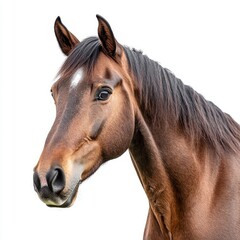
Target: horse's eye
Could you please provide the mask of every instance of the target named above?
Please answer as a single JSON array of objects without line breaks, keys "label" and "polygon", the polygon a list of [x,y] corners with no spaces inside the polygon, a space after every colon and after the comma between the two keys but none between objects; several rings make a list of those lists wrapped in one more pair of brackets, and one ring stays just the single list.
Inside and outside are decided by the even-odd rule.
[{"label": "horse's eye", "polygon": [[96,99],[101,101],[105,101],[109,98],[112,93],[112,90],[108,88],[103,88],[99,91],[98,92],[96,98]]}]

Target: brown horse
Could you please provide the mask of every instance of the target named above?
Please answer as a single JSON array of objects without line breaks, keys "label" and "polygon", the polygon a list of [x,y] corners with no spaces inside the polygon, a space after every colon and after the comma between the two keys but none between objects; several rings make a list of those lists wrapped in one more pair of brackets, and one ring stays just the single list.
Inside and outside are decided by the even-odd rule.
[{"label": "brown horse", "polygon": [[55,23],[55,33],[61,49],[68,57],[59,72],[57,81],[53,85],[51,90],[56,106],[56,119],[49,133],[42,153],[34,173],[34,187],[40,198],[46,205],[57,207],[67,207],[72,204],[76,196],[79,185],[96,171],[104,162],[118,157],[129,149],[133,163],[143,187],[149,200],[149,211],[144,236],[145,240],[165,239],[182,240],[199,240],[240,239],[240,126],[228,115],[224,113],[212,103],[207,101],[190,87],[185,85],[169,71],[136,50],[132,50],[118,43],[107,21],[101,17],[97,16],[99,24],[98,29],[98,37],[91,37],[80,42],[62,23],[59,16]]}]

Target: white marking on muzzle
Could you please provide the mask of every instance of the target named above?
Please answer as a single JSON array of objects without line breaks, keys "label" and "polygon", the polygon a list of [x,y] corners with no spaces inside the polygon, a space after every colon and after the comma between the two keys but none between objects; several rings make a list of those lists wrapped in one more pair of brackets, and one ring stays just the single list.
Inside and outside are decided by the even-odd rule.
[{"label": "white marking on muzzle", "polygon": [[78,182],[80,181],[78,180],[82,181],[82,175],[85,169],[84,165],[81,163],[71,163],[70,167],[71,165],[70,171],[72,176],[73,176],[72,180],[77,183]]},{"label": "white marking on muzzle", "polygon": [[82,180],[82,175],[85,169],[83,164],[78,164],[78,167],[77,165],[76,169],[80,177],[81,182]]},{"label": "white marking on muzzle", "polygon": [[80,68],[73,76],[71,79],[71,83],[70,88],[71,89],[75,88],[83,78],[84,76],[84,72],[83,68]]}]

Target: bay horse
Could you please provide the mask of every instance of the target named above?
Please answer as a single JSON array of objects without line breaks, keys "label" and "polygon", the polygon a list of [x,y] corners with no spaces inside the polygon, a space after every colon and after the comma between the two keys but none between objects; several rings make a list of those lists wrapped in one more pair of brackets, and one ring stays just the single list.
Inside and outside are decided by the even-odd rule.
[{"label": "bay horse", "polygon": [[51,90],[56,106],[56,118],[46,140],[43,151],[35,168],[33,178],[35,190],[40,198],[49,207],[68,207],[72,205],[76,197],[79,185],[96,171],[106,161],[119,157],[128,149],[135,168],[149,201],[149,210],[143,240],[232,240],[240,239],[240,127],[232,118],[191,88],[186,85],[171,72],[149,58],[141,52],[122,45],[116,40],[109,24],[105,19],[98,15],[98,37],[90,37],[80,42],[63,24],[58,16],[55,22],[55,34],[61,50],[67,57],[59,72]]}]

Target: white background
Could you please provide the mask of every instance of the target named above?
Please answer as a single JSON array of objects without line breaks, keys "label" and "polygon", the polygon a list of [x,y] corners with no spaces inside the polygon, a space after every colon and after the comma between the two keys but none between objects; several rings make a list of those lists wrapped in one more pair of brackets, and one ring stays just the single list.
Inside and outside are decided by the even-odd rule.
[{"label": "white background", "polygon": [[123,44],[143,50],[147,55],[172,71],[187,84],[191,86],[240,122],[240,96],[239,92],[240,74],[240,9],[238,1],[213,1],[209,0],[195,1],[149,1],[127,1],[95,0],[75,1],[69,0],[61,1],[1,0],[0,5],[0,111],[0,240],[21,239],[44,239],[123,240],[138,240],[142,238],[148,207],[148,203],[129,158],[128,154],[101,167],[95,175],[81,185],[75,205],[67,209],[55,209],[46,207],[38,198],[33,189],[32,182],[33,167],[37,162],[47,134],[54,119],[55,107],[49,91],[54,78],[65,58],[58,47],[53,30],[54,19],[60,15],[64,24],[80,39],[97,34],[97,21],[94,15],[99,14],[108,20],[118,41]]}]

